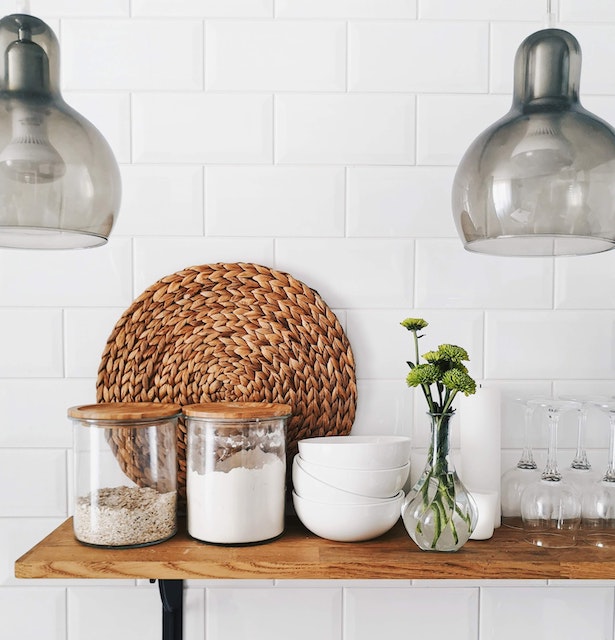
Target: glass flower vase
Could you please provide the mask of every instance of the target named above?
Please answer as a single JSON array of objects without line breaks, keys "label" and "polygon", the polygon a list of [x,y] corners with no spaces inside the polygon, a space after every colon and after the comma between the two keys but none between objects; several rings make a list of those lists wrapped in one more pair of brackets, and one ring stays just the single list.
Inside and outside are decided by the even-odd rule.
[{"label": "glass flower vase", "polygon": [[474,501],[456,473],[452,460],[449,455],[449,425],[453,412],[441,414],[429,413],[431,421],[431,439],[427,462],[421,476],[405,498],[402,508],[402,518],[405,528],[412,539],[422,550],[447,551],[456,551],[467,542],[476,524],[478,512]]}]

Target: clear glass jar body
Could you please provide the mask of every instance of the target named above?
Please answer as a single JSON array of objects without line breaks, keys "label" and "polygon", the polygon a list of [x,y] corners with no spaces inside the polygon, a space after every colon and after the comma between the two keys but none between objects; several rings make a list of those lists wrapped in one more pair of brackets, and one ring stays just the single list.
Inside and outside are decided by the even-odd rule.
[{"label": "clear glass jar body", "polygon": [[288,406],[266,403],[208,403],[185,407],[187,435],[187,472],[186,476],[188,532],[193,538],[205,542],[221,544],[251,544],[276,538],[284,531],[284,519],[286,466],[285,425],[290,412]]},{"label": "clear glass jar body", "polygon": [[73,522],[75,538],[86,544],[105,547],[135,547],[155,544],[171,537],[177,532],[177,483],[176,430],[180,409],[178,405],[155,403],[102,403],[68,409],[74,426],[74,477],[75,497]]}]

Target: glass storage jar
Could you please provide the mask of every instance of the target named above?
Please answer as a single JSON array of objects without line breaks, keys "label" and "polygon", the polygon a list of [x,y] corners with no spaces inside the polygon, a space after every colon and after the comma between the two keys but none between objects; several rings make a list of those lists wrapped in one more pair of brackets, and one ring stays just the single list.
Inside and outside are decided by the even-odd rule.
[{"label": "glass storage jar", "polygon": [[181,410],[180,405],[168,403],[133,402],[125,403],[118,402],[78,406],[68,409],[68,416],[73,421],[74,439],[74,475],[75,497],[73,523],[75,536],[79,541],[90,545],[106,547],[133,547],[151,545],[172,537],[177,532],[177,484],[176,429]]},{"label": "glass storage jar", "polygon": [[290,406],[276,403],[246,402],[220,402],[189,405],[183,408],[187,431],[187,504],[188,532],[193,538],[206,542],[222,544],[248,544],[270,540],[282,534],[284,526],[285,484],[286,477],[285,430],[286,422],[291,413]]}]

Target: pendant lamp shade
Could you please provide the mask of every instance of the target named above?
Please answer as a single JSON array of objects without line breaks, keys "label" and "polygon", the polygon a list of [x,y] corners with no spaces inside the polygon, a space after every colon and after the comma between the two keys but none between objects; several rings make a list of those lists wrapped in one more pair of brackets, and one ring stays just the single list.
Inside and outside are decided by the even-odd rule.
[{"label": "pendant lamp shade", "polygon": [[476,138],[461,160],[453,182],[452,205],[457,229],[466,249],[481,253],[505,256],[547,256],[592,254],[615,248],[615,131],[605,122],[583,108],[579,100],[581,54],[578,42],[570,33],[557,29],[545,29],[528,36],[516,53],[512,110]]},{"label": "pendant lamp shade", "polygon": [[94,247],[106,243],[119,209],[121,188],[118,166],[109,145],[97,129],[63,101],[59,87],[59,46],[55,34],[43,21],[30,15],[14,14],[0,19],[0,247],[47,249],[61,249]]}]

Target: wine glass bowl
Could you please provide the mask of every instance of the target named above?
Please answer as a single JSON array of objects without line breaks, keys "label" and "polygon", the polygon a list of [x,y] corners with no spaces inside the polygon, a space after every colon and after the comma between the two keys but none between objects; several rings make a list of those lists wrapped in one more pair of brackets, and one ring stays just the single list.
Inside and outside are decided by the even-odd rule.
[{"label": "wine glass bowl", "polygon": [[521,497],[527,487],[540,479],[540,470],[536,467],[531,467],[527,468],[518,465],[509,469],[502,475],[501,482],[501,495],[502,525],[516,529],[521,529]]},{"label": "wine glass bowl", "polygon": [[579,491],[571,484],[563,480],[540,479],[527,487],[523,493],[521,506],[523,525],[526,540],[537,546],[557,548],[564,548],[576,545],[577,533],[581,524],[581,497]]},{"label": "wine glass bowl", "polygon": [[601,480],[596,482],[583,493],[582,502],[582,534],[584,542],[593,546],[605,548],[615,548],[615,482],[611,481]]},{"label": "wine glass bowl", "polygon": [[524,410],[523,427],[523,447],[521,455],[516,465],[503,473],[501,479],[501,498],[502,524],[511,528],[521,529],[521,496],[528,485],[539,479],[540,474],[532,452],[530,433],[535,409],[534,405],[529,403],[528,399],[518,397],[513,400],[518,405],[522,405]]}]

